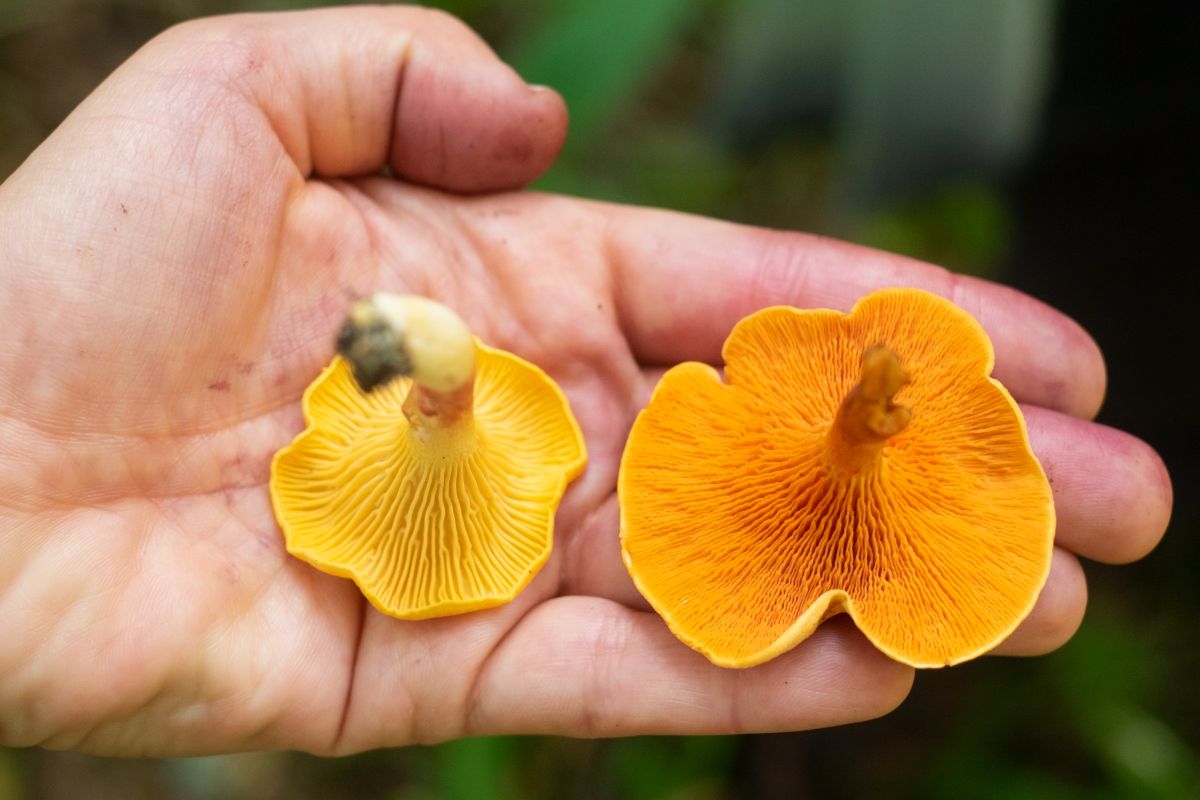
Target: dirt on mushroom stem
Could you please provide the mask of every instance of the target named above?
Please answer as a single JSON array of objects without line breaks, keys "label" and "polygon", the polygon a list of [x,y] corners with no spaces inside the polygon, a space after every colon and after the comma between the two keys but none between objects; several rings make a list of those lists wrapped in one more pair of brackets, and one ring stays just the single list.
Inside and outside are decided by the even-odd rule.
[{"label": "dirt on mushroom stem", "polygon": [[460,436],[469,436],[474,427],[474,376],[464,384],[450,392],[439,392],[414,381],[401,409],[411,425],[412,434],[420,438],[426,438],[435,431],[453,429]]},{"label": "dirt on mushroom stem", "polygon": [[355,382],[364,393],[372,394],[397,379],[408,378],[412,383],[400,409],[409,423],[408,433],[419,442],[448,446],[457,451],[470,450],[474,437],[475,343],[465,325],[451,310],[424,298],[381,293],[354,303],[338,336],[335,349],[350,363]]}]

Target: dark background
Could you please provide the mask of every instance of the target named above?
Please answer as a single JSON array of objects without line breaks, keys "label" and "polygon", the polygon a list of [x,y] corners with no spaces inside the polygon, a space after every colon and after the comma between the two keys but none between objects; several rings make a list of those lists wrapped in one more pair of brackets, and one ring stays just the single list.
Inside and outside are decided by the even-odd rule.
[{"label": "dark background", "polygon": [[[1197,587],[1200,505],[1197,501],[1200,282],[1196,255],[1199,175],[1191,162],[1200,139],[1200,14],[1184,3],[897,0],[457,0],[440,4],[465,18],[529,79],[559,88],[573,110],[570,142],[542,189],[687,210],[746,222],[825,233],[905,253],[1017,286],[1070,313],[1094,334],[1108,357],[1110,388],[1100,421],[1134,432],[1162,452],[1175,479],[1176,511],[1167,539],[1152,556],[1129,568],[1087,565],[1092,597],[1085,625],[1067,648],[1042,659],[990,659],[919,675],[911,699],[886,719],[838,729],[782,735],[593,741],[503,737],[383,751],[337,760],[285,753],[177,760],[108,760],[71,754],[0,749],[0,800],[19,798],[597,798],[1177,798],[1200,797],[1200,591]],[[175,21],[208,14],[307,5],[254,0],[0,0],[0,178],[12,171],[86,93],[141,43]]]}]

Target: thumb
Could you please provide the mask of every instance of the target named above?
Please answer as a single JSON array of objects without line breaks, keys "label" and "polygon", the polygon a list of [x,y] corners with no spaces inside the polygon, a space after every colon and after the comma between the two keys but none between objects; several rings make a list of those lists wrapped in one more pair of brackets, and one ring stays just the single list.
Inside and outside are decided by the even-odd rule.
[{"label": "thumb", "polygon": [[159,59],[192,75],[198,69],[247,97],[264,114],[293,162],[305,176],[342,177],[376,172],[386,164],[400,178],[453,191],[470,192],[511,189],[534,180],[551,165],[562,144],[566,129],[566,111],[560,96],[549,90],[530,87],[463,23],[442,11],[411,7],[364,7],[211,18],[183,24],[153,41],[140,56]]}]

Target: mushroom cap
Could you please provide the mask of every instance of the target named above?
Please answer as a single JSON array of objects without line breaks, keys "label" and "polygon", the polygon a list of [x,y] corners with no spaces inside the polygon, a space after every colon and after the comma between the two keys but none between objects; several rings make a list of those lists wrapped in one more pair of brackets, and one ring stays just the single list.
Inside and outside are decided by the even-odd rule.
[{"label": "mushroom cap", "polygon": [[412,381],[401,377],[367,394],[357,387],[347,362],[338,356],[307,389],[302,402],[307,427],[290,445],[277,453],[272,465],[271,497],[290,552],[330,574],[351,578],[379,611],[403,619],[421,619],[474,611],[511,601],[531,580],[551,553],[555,510],[568,482],[581,472],[587,460],[583,437],[561,390],[539,368],[507,352],[490,348],[477,341],[473,426],[425,439],[411,435],[402,407]]},{"label": "mushroom cap", "polygon": [[[885,289],[862,298],[849,313],[774,307],[752,314],[737,325],[724,345],[724,380],[711,366],[687,362],[668,371],[635,422],[622,461],[619,479],[622,555],[637,587],[680,639],[720,666],[750,667],[780,655],[806,639],[823,619],[844,610],[879,651],[917,668],[950,665],[981,655],[1005,639],[1031,610],[1050,569],[1055,519],[1051,488],[1031,450],[1024,421],[1014,399],[989,375],[995,361],[991,343],[976,321],[952,303],[920,290]],[[827,459],[826,437],[840,405],[859,380],[863,353],[880,343],[898,354],[911,380],[896,395],[913,412],[909,425],[886,441],[875,467],[850,476]]]}]

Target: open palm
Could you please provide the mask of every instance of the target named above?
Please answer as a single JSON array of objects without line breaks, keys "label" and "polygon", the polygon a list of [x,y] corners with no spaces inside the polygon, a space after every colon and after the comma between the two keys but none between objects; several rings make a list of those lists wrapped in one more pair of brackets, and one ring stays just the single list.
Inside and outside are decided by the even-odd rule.
[{"label": "open palm", "polygon": [[[0,190],[0,626],[0,744],[38,743],[110,753],[192,753],[281,746],[333,753],[480,733],[549,732],[585,735],[790,729],[839,723],[883,713],[904,698],[912,673],[876,653],[847,625],[834,621],[789,655],[749,672],[719,670],[674,640],[642,603],[620,565],[614,478],[627,430],[662,368],[683,359],[718,360],[720,343],[737,317],[774,302],[847,308],[859,294],[882,284],[918,285],[949,296],[979,317],[997,344],[997,374],[1025,404],[1035,446],[1054,483],[1060,523],[1054,570],[1037,610],[1001,651],[1042,653],[1066,641],[1081,616],[1086,592],[1075,553],[1112,562],[1137,558],[1155,544],[1169,512],[1170,488],[1157,457],[1136,439],[1088,422],[1103,394],[1103,365],[1093,344],[1072,322],[1014,292],[844,244],[669,214],[514,191],[550,165],[565,132],[565,111],[554,93],[527,87],[462,26],[440,13],[408,9],[358,9],[201,21],[167,32],[122,66]],[[301,429],[300,393],[331,355],[334,334],[351,299],[378,289],[420,293],[449,303],[487,343],[513,351],[545,368],[565,389],[589,443],[590,466],[568,491],[557,517],[555,555],[529,588],[507,607],[439,620],[406,623],[377,614],[352,585],[286,555],[265,486],[271,455]]]}]

